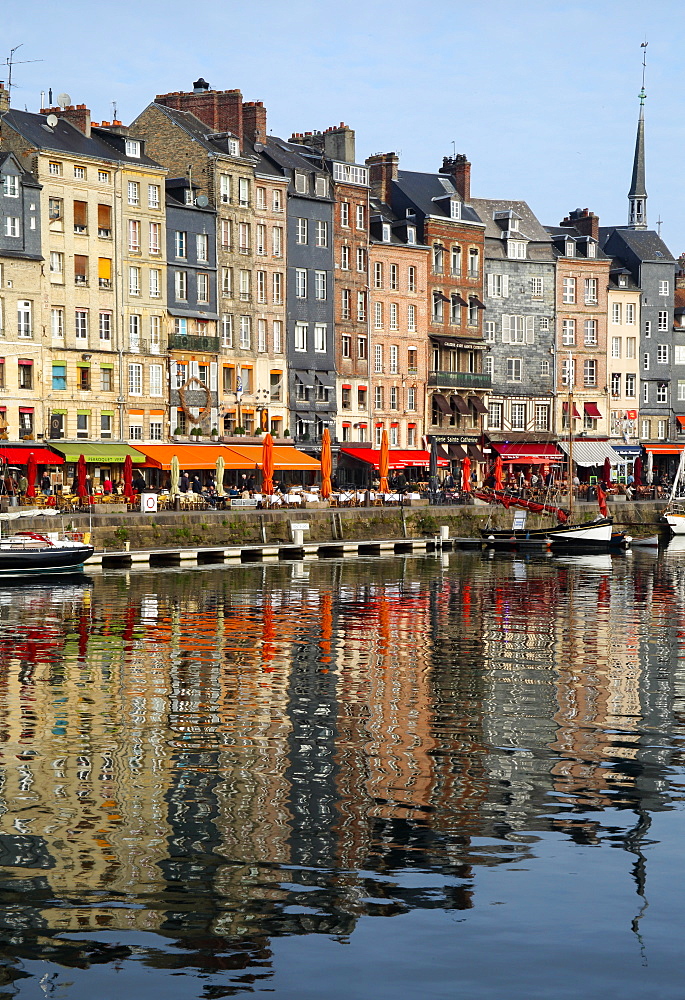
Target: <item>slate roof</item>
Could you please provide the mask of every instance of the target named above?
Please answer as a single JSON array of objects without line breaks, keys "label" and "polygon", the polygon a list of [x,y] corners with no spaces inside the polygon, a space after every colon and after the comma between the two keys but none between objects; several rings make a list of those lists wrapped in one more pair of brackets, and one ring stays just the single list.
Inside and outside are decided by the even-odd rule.
[{"label": "slate roof", "polygon": [[[399,216],[392,211],[391,207],[384,203],[378,198],[371,196],[369,201],[370,209],[370,239],[372,243],[383,243],[387,245],[396,245],[426,248],[426,245],[418,241],[410,244],[406,241],[406,228],[408,224],[416,229],[415,222]],[[382,239],[382,223],[387,223],[391,225],[391,239],[389,243]]]},{"label": "slate roof", "polygon": [[[609,284],[612,289],[629,290],[639,290],[639,286],[635,281],[630,271],[621,259],[616,257],[612,259],[609,275]],[[619,286],[619,276],[625,277],[625,283]]]},{"label": "slate roof", "polygon": [[191,112],[170,108],[165,105],[154,102],[152,106],[161,112],[175,124],[185,131],[194,141],[198,143],[209,152],[230,155],[228,145],[229,138],[237,139],[242,145],[241,138],[227,130],[220,134],[222,138],[216,137],[217,133],[210,129],[208,125]]},{"label": "slate roof", "polygon": [[398,180],[392,182],[416,207],[421,214],[432,216],[443,216],[450,220],[450,207],[448,195],[455,197],[462,203],[461,221],[476,223],[481,223],[481,219],[470,203],[464,203],[448,175],[444,174],[428,173],[400,170],[398,174]]},{"label": "slate roof", "polygon": [[111,142],[102,138],[104,130],[95,127],[89,138],[66,119],[60,118],[54,127],[47,126],[47,116],[10,109],[2,118],[3,126],[8,126],[21,135],[33,146],[38,149],[78,156],[156,167],[161,169],[159,164],[145,155],[134,157],[128,156]]},{"label": "slate roof", "polygon": [[565,249],[562,245],[565,240],[569,238],[573,240],[576,248],[575,253],[576,258],[581,260],[588,259],[603,261],[610,259],[603,251],[601,245],[601,241],[596,247],[596,252],[595,257],[591,258],[586,256],[587,236],[580,233],[575,227],[545,226],[545,228],[552,238],[554,251],[557,256],[565,257]]},{"label": "slate roof", "polygon": [[495,221],[494,213],[511,211],[520,218],[519,232],[528,239],[546,243],[550,243],[550,235],[535,216],[526,202],[497,199],[485,199],[475,198],[471,203],[481,219],[485,224],[485,238],[492,237],[501,240],[503,229],[502,223],[506,220]]},{"label": "slate roof", "polygon": [[19,169],[22,179],[22,185],[25,187],[32,187],[40,190],[42,187],[30,172],[25,171],[16,155],[10,151],[4,153],[0,152],[0,169],[7,159],[12,159]]},{"label": "slate roof", "polygon": [[611,249],[616,252],[616,240],[622,240],[641,261],[655,261],[663,263],[675,263],[675,259],[666,245],[655,230],[636,230],[619,227],[600,227],[599,234],[600,244],[603,248],[611,238]]}]

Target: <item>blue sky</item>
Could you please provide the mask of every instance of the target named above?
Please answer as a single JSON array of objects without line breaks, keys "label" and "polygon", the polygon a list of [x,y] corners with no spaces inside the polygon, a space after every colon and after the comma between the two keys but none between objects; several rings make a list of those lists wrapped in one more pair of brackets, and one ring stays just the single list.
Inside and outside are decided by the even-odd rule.
[{"label": "blue sky", "polygon": [[441,0],[365,0],[361,7],[304,0],[207,1],[200,5],[178,0],[124,0],[102,7],[80,0],[60,6],[30,1],[3,9],[1,61],[22,42],[15,59],[44,60],[14,66],[13,106],[38,111],[41,91],[68,92],[75,103],[87,103],[95,120],[111,119],[113,100],[127,123],[160,92],[189,89],[200,74],[216,89],[239,88],[246,99],[265,101],[269,131],[287,138],[291,132],[325,128],[343,121],[356,130],[358,160],[378,151],[398,151],[405,169],[435,170],[454,148],[471,159],[473,196],[526,199],[544,224],[557,224],[571,208],[589,207],[605,225],[625,223],[641,81],[641,41],[649,39],[646,118],[648,214],[650,228],[663,219],[662,235],[675,255],[685,250],[685,206],[680,181],[685,121],[682,111],[685,14],[679,0],[570,2]]}]

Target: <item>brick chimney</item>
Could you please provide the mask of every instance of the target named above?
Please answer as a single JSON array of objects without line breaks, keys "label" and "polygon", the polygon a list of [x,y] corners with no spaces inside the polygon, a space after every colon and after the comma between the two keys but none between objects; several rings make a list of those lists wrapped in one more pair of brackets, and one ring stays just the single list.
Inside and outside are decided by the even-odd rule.
[{"label": "brick chimney", "polygon": [[449,175],[462,199],[466,203],[470,202],[471,192],[470,184],[471,180],[471,164],[468,160],[465,154],[457,154],[453,157],[443,157],[443,166],[439,169],[439,173]]},{"label": "brick chimney", "polygon": [[71,105],[64,108],[57,107],[49,108],[42,108],[40,114],[46,115],[53,114],[68,121],[82,132],[86,137],[90,137],[91,133],[91,113],[85,104],[74,106]]},{"label": "brick chimney", "polygon": [[267,112],[262,102],[243,102],[242,107],[242,115],[243,129],[241,138],[243,142],[248,143],[255,143],[253,142],[265,143],[267,136]]},{"label": "brick chimney", "polygon": [[216,132],[230,131],[242,141],[243,135],[243,104],[241,91],[236,89],[221,91],[209,89],[209,85],[202,78],[195,83],[193,92],[176,92],[155,96],[155,102],[173,109],[192,113],[208,126],[209,130]]},{"label": "brick chimney", "polygon": [[571,211],[567,217],[559,225],[563,227],[573,227],[582,235],[591,237],[597,241],[599,238],[599,217],[586,208]]},{"label": "brick chimney", "polygon": [[10,106],[10,102],[9,91],[5,89],[4,82],[0,82],[0,114],[3,114],[9,111]]},{"label": "brick chimney", "polygon": [[399,158],[395,152],[375,154],[365,160],[366,164],[369,168],[369,179],[372,192],[383,204],[392,205],[392,195],[391,182],[398,180]]},{"label": "brick chimney", "polygon": [[342,122],[337,126],[332,126],[322,132],[293,133],[288,142],[308,145],[319,150],[328,158],[348,163],[355,163],[356,145],[355,131]]}]

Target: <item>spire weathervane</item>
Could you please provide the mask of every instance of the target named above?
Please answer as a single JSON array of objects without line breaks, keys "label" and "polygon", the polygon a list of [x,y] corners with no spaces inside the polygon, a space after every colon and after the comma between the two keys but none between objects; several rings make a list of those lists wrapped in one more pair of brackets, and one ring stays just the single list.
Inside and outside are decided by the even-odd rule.
[{"label": "spire weathervane", "polygon": [[646,203],[647,197],[645,182],[644,116],[644,105],[646,97],[645,85],[646,65],[646,51],[648,43],[645,39],[641,46],[643,52],[642,61],[642,87],[639,96],[640,106],[631,185],[628,195],[629,201],[629,229],[647,229]]}]

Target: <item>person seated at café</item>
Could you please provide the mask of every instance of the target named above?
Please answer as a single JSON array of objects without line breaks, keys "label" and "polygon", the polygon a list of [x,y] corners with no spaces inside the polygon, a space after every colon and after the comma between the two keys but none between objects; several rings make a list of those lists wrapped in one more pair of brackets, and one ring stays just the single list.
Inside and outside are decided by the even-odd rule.
[{"label": "person seated at caf\u00e9", "polygon": [[228,488],[227,493],[228,497],[233,499],[238,498],[241,496],[240,490],[234,485],[233,485]]},{"label": "person seated at caf\u00e9", "polygon": [[140,471],[137,471],[135,475],[132,480],[132,487],[137,493],[141,493],[146,491],[147,487],[145,480]]}]

